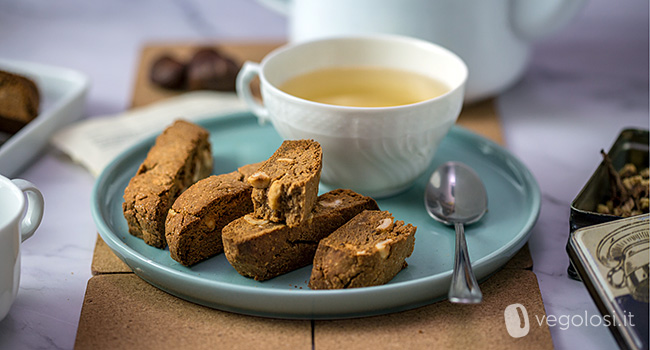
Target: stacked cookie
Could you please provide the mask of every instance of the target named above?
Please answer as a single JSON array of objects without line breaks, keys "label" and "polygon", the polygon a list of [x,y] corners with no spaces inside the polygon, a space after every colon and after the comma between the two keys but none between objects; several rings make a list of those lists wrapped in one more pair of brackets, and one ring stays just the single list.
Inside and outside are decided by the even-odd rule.
[{"label": "stacked cookie", "polygon": [[186,189],[199,180],[206,177],[212,172],[213,162],[209,140],[209,132],[202,127],[186,121],[180,120],[164,130],[158,137],[134,176],[126,187],[124,195],[123,212],[131,234],[144,240],[147,244],[162,249],[167,245],[165,234],[165,221],[170,208],[178,196]]},{"label": "stacked cookie", "polygon": [[24,76],[0,70],[0,132],[5,132],[10,134],[14,134],[38,116],[41,96],[38,87],[34,81]]},{"label": "stacked cookie", "polygon": [[395,221],[393,217],[388,211],[366,210],[358,215],[321,241],[313,261],[313,267],[309,283],[310,289],[337,289],[361,287],[379,285],[387,283],[400,271],[407,266],[405,259],[410,256],[414,248],[415,234],[416,228],[410,224],[405,225],[403,221]]},{"label": "stacked cookie", "polygon": [[318,196],[319,183],[322,166],[322,148],[313,140],[286,140],[267,161],[243,167],[232,173],[208,176],[212,168],[212,160],[206,131],[191,123],[179,121],[163,132],[125,191],[123,208],[131,234],[144,239],[146,243],[159,248],[169,247],[171,257],[187,267],[223,252],[230,263],[241,275],[263,281],[314,263],[309,286],[313,289],[351,288],[382,284],[391,280],[406,264],[405,259],[413,252],[415,227],[395,220],[389,212],[381,211],[373,199],[350,190],[337,189]]},{"label": "stacked cookie", "polygon": [[284,141],[271,157],[262,164],[259,169],[248,178],[248,182],[253,186],[252,199],[254,206],[253,216],[258,219],[267,220],[274,222],[283,223],[290,227],[295,227],[306,221],[315,204],[318,192],[322,162],[322,150],[319,144],[312,140],[299,140],[295,141]]},{"label": "stacked cookie", "polygon": [[223,247],[221,234],[223,227],[232,221],[250,212],[253,208],[251,200],[252,187],[245,180],[260,164],[252,164],[240,168],[235,172],[219,175],[213,175],[199,181],[179,196],[168,213],[165,225],[166,237],[171,257],[185,266],[190,266],[223,252]]},{"label": "stacked cookie", "polygon": [[321,240],[364,209],[378,208],[374,200],[348,190],[335,190],[318,197],[318,186],[322,164],[322,150],[317,142],[310,140],[284,141],[279,149],[247,179],[253,187],[251,199],[255,210],[223,227],[222,236],[226,258],[240,274],[260,281],[269,279],[311,264],[318,244]]}]

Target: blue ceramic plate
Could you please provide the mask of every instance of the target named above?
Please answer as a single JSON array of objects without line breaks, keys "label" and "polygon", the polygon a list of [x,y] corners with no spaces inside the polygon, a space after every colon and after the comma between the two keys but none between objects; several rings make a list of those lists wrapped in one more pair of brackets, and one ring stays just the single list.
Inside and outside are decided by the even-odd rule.
[{"label": "blue ceramic plate", "polygon": [[[408,309],[434,302],[445,297],[450,283],[454,253],[454,229],[431,220],[424,208],[423,193],[429,174],[441,163],[451,160],[462,161],[475,169],[486,185],[489,199],[488,211],[481,221],[465,228],[473,267],[478,279],[485,279],[510,259],[527,241],[540,209],[540,191],[534,178],[523,164],[500,146],[460,127],[454,127],[443,141],[429,170],[407,191],[397,196],[377,201],[380,208],[392,212],[396,218],[417,226],[415,249],[411,257],[407,259],[409,266],[386,285],[345,290],[310,290],[307,286],[311,270],[309,266],[264,282],[258,282],[238,274],[222,254],[189,268],[171,259],[168,250],[157,249],[130,235],[122,211],[124,189],[155,141],[152,137],[124,152],[105,169],[96,182],[92,196],[92,213],[101,236],[113,251],[139,276],[156,287],[181,298],[217,309],[258,316],[317,319],[342,318],[382,314]],[[210,131],[215,165],[214,174],[230,172],[243,165],[268,159],[283,141],[271,126],[260,126],[250,113],[239,113],[214,117],[199,123]],[[321,193],[331,190],[321,185]]]}]

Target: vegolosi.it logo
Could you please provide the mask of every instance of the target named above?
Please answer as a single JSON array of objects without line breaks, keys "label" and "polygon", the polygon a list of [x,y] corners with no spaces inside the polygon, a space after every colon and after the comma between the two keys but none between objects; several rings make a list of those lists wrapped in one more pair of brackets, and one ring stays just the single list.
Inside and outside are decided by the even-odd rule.
[{"label": "vegolosi.it logo", "polygon": [[507,306],[504,312],[505,325],[509,335],[514,338],[519,338],[525,336],[529,333],[530,327],[529,319],[527,311],[525,307],[521,304],[516,303]]},{"label": "vegolosi.it logo", "polygon": [[[621,326],[635,326],[633,318],[634,314],[624,311],[622,316],[593,314],[591,315],[585,310],[585,314],[559,315],[542,315],[541,317],[534,315],[534,324],[541,327],[546,324],[549,327],[559,327],[560,330],[565,330],[571,327],[609,327],[610,325]],[[531,320],[525,307],[522,304],[516,303],[507,306],[504,312],[504,318],[505,324],[508,334],[514,338],[520,338],[525,336],[530,332]]]}]

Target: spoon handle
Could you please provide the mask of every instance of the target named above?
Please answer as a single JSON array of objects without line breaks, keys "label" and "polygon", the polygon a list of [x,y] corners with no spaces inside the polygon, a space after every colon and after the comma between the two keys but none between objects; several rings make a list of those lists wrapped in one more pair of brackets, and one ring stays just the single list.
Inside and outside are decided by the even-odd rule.
[{"label": "spoon handle", "polygon": [[455,259],[451,285],[448,295],[449,301],[453,303],[480,303],[482,300],[482,295],[479,286],[473,273],[469,257],[464,231],[464,227],[462,223],[455,223],[456,238],[455,243]]}]

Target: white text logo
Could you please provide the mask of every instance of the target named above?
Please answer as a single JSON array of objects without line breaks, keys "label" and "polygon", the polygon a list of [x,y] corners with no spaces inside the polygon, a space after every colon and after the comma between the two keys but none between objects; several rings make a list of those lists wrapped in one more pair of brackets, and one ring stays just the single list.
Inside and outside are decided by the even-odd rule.
[{"label": "white text logo", "polygon": [[530,327],[528,314],[526,308],[521,304],[512,304],[507,306],[504,312],[505,325],[509,335],[515,338],[519,338],[524,336],[528,334]]},{"label": "white text logo", "polygon": [[[563,331],[571,327],[598,327],[602,326],[607,327],[611,325],[620,326],[634,326],[633,320],[634,314],[624,311],[623,317],[617,317],[614,315],[598,315],[600,314],[589,315],[586,310],[584,315],[580,314],[566,315],[542,315],[541,317],[534,315],[537,325],[541,327],[545,324],[549,327],[557,327]],[[526,308],[522,304],[516,303],[507,306],[504,312],[504,320],[508,334],[514,338],[518,338],[526,336],[530,330],[530,319]]]}]

